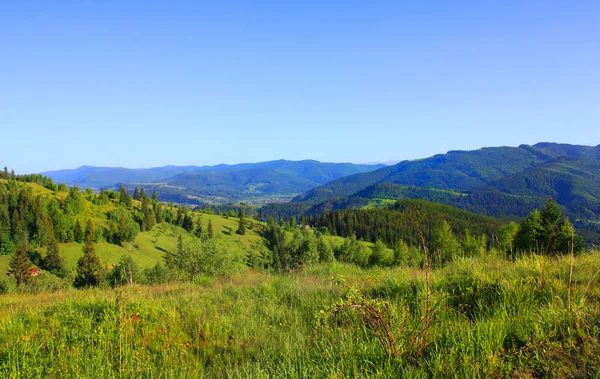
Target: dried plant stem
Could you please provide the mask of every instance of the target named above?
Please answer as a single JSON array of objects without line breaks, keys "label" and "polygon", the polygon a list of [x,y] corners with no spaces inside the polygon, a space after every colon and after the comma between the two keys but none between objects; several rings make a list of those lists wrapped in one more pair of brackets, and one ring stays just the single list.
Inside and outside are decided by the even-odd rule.
[{"label": "dried plant stem", "polygon": [[[425,264],[424,262],[426,285],[426,303],[425,326],[423,332],[423,343],[420,348],[426,347],[428,338],[428,333],[431,321],[431,302],[430,279],[429,260],[429,256],[422,231],[418,224],[413,220],[411,220],[416,227],[419,233],[424,254]],[[421,350],[419,348],[419,353]]]}]

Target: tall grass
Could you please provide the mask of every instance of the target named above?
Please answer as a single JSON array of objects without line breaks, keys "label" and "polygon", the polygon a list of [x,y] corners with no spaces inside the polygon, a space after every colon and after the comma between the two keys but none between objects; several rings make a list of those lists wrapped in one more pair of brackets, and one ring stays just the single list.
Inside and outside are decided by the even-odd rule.
[{"label": "tall grass", "polygon": [[215,278],[192,284],[178,283],[149,287],[133,285],[116,289],[63,290],[29,295],[0,294],[0,377],[12,378],[29,377],[120,377],[312,377],[540,377],[595,377],[600,369],[600,285],[594,276],[600,269],[600,256],[595,252],[574,257],[571,276],[571,256],[553,258],[536,256],[524,257],[511,262],[491,254],[476,258],[467,258],[430,272],[432,316],[428,330],[428,343],[420,354],[386,354],[366,323],[351,314],[338,318],[326,328],[317,327],[317,316],[348,295],[345,287],[336,285],[331,278],[340,275],[367,300],[384,301],[390,305],[387,323],[398,344],[407,338],[406,332],[423,326],[419,323],[427,313],[425,271],[410,268],[364,269],[337,263],[309,267],[294,274],[276,275],[249,270],[229,278]]}]

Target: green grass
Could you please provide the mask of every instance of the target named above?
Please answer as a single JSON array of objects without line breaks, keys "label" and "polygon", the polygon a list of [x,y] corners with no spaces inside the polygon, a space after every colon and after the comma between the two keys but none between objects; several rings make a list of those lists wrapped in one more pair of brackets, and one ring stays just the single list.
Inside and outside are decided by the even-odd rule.
[{"label": "green grass", "polygon": [[[368,377],[597,377],[600,369],[600,279],[589,281],[600,269],[600,254],[592,253],[577,257],[573,269],[572,303],[568,304],[569,258],[528,257],[512,262],[491,255],[458,261],[431,273],[431,285],[434,314],[426,339],[428,343],[419,354],[407,354],[412,329],[422,328],[418,321],[425,313],[425,273],[417,268],[364,269],[338,263],[312,266],[294,274],[276,275],[248,270],[229,278],[214,278],[203,285],[176,283],[152,287],[134,286],[115,289],[65,290],[61,292],[27,295],[9,294],[0,296],[0,377],[228,377],[235,378],[300,377],[349,378]],[[330,279],[343,274],[347,284],[358,288],[367,298],[390,303],[390,328],[402,353],[395,357],[386,356],[377,340],[352,312],[318,329],[315,316],[345,296],[346,289]]]}]

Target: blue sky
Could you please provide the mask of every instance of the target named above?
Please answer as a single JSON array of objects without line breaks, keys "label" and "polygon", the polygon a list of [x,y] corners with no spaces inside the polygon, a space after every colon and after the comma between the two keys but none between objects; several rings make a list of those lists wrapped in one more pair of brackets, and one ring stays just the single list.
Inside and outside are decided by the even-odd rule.
[{"label": "blue sky", "polygon": [[596,1],[389,1],[231,1],[39,1],[5,0],[0,5],[0,164],[22,173],[91,165],[134,167],[251,162],[279,159],[364,162],[420,158],[453,150],[549,141],[593,145],[600,144],[600,2]]}]

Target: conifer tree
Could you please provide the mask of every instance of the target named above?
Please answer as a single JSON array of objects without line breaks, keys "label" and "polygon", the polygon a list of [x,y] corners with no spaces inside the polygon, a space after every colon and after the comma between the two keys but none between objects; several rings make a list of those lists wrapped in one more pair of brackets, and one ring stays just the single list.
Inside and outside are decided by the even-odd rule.
[{"label": "conifer tree", "polygon": [[332,249],[322,236],[318,238],[317,245],[317,250],[319,254],[319,261],[322,262],[332,262],[334,259],[334,254]]},{"label": "conifer tree", "polygon": [[246,231],[245,218],[244,220],[243,213],[241,213],[241,216],[239,220],[239,224],[236,233],[240,235],[245,235]]},{"label": "conifer tree", "polygon": [[142,200],[142,211],[144,219],[143,225],[144,223],[145,230],[152,230],[156,223],[156,218],[148,197],[143,197]]},{"label": "conifer tree", "polygon": [[83,243],[85,238],[85,234],[82,226],[79,220],[77,220],[75,225],[74,232],[74,240],[79,243]]},{"label": "conifer tree", "polygon": [[209,237],[210,239],[214,238],[214,232],[212,222],[212,220],[209,220],[208,223],[207,229]]},{"label": "conifer tree", "polygon": [[201,238],[203,233],[203,229],[201,220],[199,219],[197,223],[196,227],[194,231],[195,236],[199,238]]},{"label": "conifer tree", "polygon": [[142,186],[139,196],[140,196],[140,199],[146,198],[147,196],[145,192],[145,190]]},{"label": "conifer tree", "polygon": [[82,287],[95,286],[99,284],[101,279],[101,264],[99,258],[95,252],[95,248],[93,243],[94,229],[91,219],[89,219],[86,229],[84,246],[83,247],[83,256],[77,261],[77,274],[74,282],[74,286],[80,288]]},{"label": "conifer tree", "polygon": [[186,213],[183,219],[182,227],[188,232],[192,232],[194,228],[194,224],[193,219],[188,213]]},{"label": "conifer tree", "polygon": [[153,201],[158,202],[158,196],[156,190],[154,190],[153,193],[152,197]]},{"label": "conifer tree", "polygon": [[49,243],[47,247],[47,252],[45,257],[43,261],[44,269],[60,277],[64,277],[64,260],[60,257],[58,244],[54,238]]},{"label": "conifer tree", "polygon": [[156,223],[159,224],[163,222],[164,221],[163,208],[162,204],[158,202],[157,202],[154,208],[155,208],[155,212]]},{"label": "conifer tree", "polygon": [[140,200],[140,193],[138,187],[135,187],[134,192],[133,198],[136,200]]},{"label": "conifer tree", "polygon": [[28,254],[26,246],[20,243],[15,253],[12,257],[9,263],[10,269],[16,280],[18,286],[22,286],[31,282],[31,274],[32,264]]},{"label": "conifer tree", "polygon": [[131,208],[132,204],[132,200],[131,195],[123,186],[121,186],[119,192],[120,193],[119,202],[122,206],[123,205],[128,208]]},{"label": "conifer tree", "polygon": [[107,203],[108,201],[108,197],[105,190],[103,189],[101,189],[98,197],[101,203]]}]

